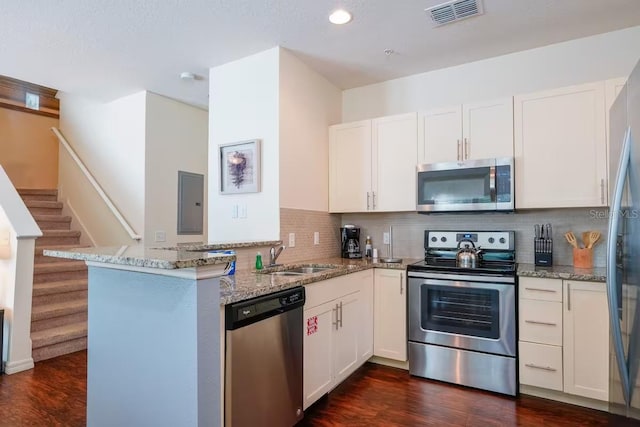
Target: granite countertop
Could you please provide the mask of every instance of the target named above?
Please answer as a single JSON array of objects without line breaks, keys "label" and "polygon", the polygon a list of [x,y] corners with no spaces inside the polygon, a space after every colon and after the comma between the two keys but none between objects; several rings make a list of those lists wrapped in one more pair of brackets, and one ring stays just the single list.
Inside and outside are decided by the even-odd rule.
[{"label": "granite countertop", "polygon": [[47,256],[111,264],[161,269],[178,269],[220,264],[227,264],[235,260],[235,255],[213,254],[201,251],[178,250],[146,248],[141,246],[122,246],[118,247],[96,247],[72,249],[63,251],[57,250],[44,250],[43,254]]},{"label": "granite countertop", "polygon": [[277,246],[282,244],[282,240],[277,240],[273,241],[264,241],[242,242],[211,243],[206,244],[200,243],[191,243],[179,244],[174,247],[160,247],[154,249],[169,250],[196,251],[224,250],[222,249],[237,249],[267,246]]},{"label": "granite countertop", "polygon": [[572,280],[587,281],[606,282],[606,268],[602,267],[598,267],[589,269],[576,268],[572,266],[559,266],[543,267],[530,264],[519,263],[517,271],[518,276],[527,277],[546,278]]},{"label": "granite countertop", "polygon": [[[381,268],[405,270],[408,264],[419,261],[419,259],[406,259],[401,263],[382,263],[369,260],[353,260],[338,258],[329,258],[327,259],[320,259],[303,262],[291,263],[281,266],[265,269],[261,272],[251,271],[237,271],[235,275],[221,277],[220,288],[220,303],[224,305],[303,285],[307,285],[354,272],[375,268]],[[321,272],[296,276],[275,276],[267,273],[298,267],[299,266],[331,266],[335,268]]]}]

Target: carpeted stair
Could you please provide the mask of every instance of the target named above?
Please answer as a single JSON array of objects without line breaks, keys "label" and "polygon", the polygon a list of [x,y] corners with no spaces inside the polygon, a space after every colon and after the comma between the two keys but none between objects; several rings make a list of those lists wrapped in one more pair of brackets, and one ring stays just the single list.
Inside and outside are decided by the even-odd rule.
[{"label": "carpeted stair", "polygon": [[85,349],[87,345],[87,268],[83,262],[43,256],[42,251],[46,249],[69,249],[83,246],[79,242],[80,232],[70,229],[71,217],[62,215],[62,203],[57,201],[57,190],[22,189],[18,191],[43,233],[43,237],[37,238],[35,251],[31,333],[33,357],[36,362]]}]

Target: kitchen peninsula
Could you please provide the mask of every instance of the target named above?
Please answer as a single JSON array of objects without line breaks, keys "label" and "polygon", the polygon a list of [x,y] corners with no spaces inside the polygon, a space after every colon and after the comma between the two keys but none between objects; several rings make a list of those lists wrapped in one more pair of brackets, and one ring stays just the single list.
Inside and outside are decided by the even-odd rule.
[{"label": "kitchen peninsula", "polygon": [[123,246],[108,248],[84,248],[66,251],[47,250],[44,255],[85,261],[89,267],[88,316],[87,425],[130,425],[181,426],[218,425],[220,417],[220,324],[220,278],[235,259],[233,255],[183,250],[168,250]]}]

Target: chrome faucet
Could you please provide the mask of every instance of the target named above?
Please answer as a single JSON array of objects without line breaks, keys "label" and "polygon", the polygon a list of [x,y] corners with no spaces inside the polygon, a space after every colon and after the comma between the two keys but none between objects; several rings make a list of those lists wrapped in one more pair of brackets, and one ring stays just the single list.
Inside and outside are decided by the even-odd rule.
[{"label": "chrome faucet", "polygon": [[276,261],[279,256],[285,248],[285,246],[283,245],[277,249],[277,251],[275,247],[271,247],[270,250],[270,261],[269,265],[272,266],[276,265]]}]

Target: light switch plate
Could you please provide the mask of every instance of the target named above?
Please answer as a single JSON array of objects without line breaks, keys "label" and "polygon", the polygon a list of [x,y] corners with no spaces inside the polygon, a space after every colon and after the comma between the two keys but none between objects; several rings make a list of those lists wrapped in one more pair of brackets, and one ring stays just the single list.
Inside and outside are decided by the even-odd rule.
[{"label": "light switch plate", "polygon": [[320,236],[318,231],[317,231],[315,232],[314,233],[314,245],[319,245],[320,243]]},{"label": "light switch plate", "polygon": [[289,247],[291,248],[295,247],[295,233],[289,233]]},{"label": "light switch plate", "polygon": [[239,218],[244,219],[246,219],[248,214],[247,213],[247,206],[246,204],[242,204],[239,208]]}]

